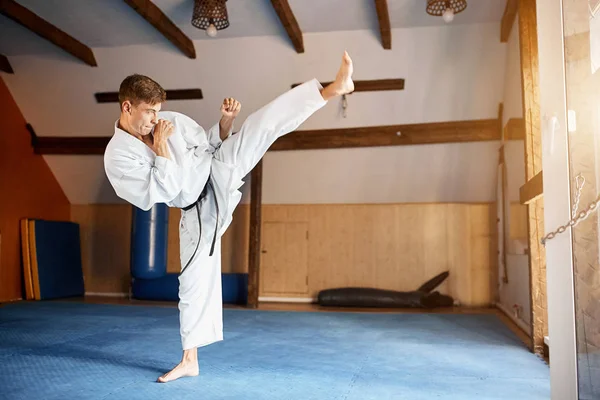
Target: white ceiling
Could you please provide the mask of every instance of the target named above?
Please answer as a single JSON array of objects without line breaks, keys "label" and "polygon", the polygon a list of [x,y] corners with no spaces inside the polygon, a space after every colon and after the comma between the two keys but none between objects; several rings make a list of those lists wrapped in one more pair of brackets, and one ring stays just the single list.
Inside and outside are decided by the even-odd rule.
[{"label": "white ceiling", "polygon": [[[114,47],[139,44],[163,43],[168,41],[139,15],[121,0],[16,0],[22,5],[90,47]],[[258,36],[287,36],[269,0],[228,0],[227,5],[231,26],[220,32],[217,38],[213,39],[207,37],[204,32],[193,27],[190,23],[194,0],[154,0],[155,4],[192,40],[216,40],[223,38]],[[303,33],[362,30],[372,30],[378,33],[378,26],[374,0],[290,0],[290,5]],[[10,19],[0,15],[0,53],[9,56],[32,54],[44,54],[54,51],[53,45]],[[425,11],[426,0],[387,0],[392,28],[445,25],[441,18],[429,16]],[[467,9],[456,16],[453,24],[465,24],[500,21],[507,1],[501,0],[469,0]]]}]

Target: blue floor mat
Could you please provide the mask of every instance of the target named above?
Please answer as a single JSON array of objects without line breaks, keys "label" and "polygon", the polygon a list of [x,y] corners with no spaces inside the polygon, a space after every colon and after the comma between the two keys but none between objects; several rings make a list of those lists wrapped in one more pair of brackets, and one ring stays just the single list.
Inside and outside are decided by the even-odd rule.
[{"label": "blue floor mat", "polygon": [[106,305],[66,302],[33,302],[6,305],[0,308],[0,399],[175,399],[281,399],[376,400],[397,399],[449,399],[472,400],[495,399],[546,400],[550,398],[549,369],[545,363],[527,350],[517,337],[494,315],[440,314],[293,312],[224,309],[225,340],[200,349],[200,376],[163,384],[155,383],[156,378],[178,363],[181,356],[177,307]]}]

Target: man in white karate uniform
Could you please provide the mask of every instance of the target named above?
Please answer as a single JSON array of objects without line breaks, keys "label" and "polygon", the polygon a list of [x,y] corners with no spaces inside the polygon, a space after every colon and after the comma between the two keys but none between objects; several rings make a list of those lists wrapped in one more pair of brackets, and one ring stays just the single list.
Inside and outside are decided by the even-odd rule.
[{"label": "man in white karate uniform", "polygon": [[332,98],[354,91],[352,62],[348,54],[344,53],[341,66],[334,82],[324,88],[314,79],[296,87],[280,96],[248,117],[236,135],[231,134],[234,120],[241,108],[239,102],[231,98],[226,98],[221,106],[221,120],[207,131],[190,118],[177,112],[161,112],[161,105],[165,100],[165,92],[159,84],[147,77],[140,75],[129,76],[121,84],[119,94],[121,113],[119,120],[115,122],[114,133],[105,151],[104,158],[106,174],[117,195],[140,209],[148,210],[158,202],[182,209],[179,231],[181,270],[179,281],[180,332],[183,350],[182,362],[157,380],[161,383],[184,377],[199,375],[197,348],[223,340],[220,239],[231,222],[233,211],[240,201],[242,180],[263,156],[276,139],[294,130]]}]

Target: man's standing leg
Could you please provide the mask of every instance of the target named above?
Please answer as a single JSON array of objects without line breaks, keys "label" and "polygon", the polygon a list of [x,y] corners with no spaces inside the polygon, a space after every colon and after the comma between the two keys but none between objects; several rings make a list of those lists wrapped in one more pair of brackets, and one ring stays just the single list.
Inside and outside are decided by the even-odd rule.
[{"label": "man's standing leg", "polygon": [[200,225],[196,208],[182,212],[179,231],[180,243],[180,255],[182,268],[190,261],[189,266],[179,275],[179,300],[178,307],[180,315],[180,331],[183,353],[181,362],[169,372],[158,378],[158,382],[168,382],[186,376],[195,376],[199,374],[197,348],[223,340],[221,274],[221,240],[217,237],[213,255],[209,256],[212,233],[214,228],[216,209],[211,195],[201,200],[200,209],[202,224],[202,236],[199,250],[194,254],[200,232]]}]

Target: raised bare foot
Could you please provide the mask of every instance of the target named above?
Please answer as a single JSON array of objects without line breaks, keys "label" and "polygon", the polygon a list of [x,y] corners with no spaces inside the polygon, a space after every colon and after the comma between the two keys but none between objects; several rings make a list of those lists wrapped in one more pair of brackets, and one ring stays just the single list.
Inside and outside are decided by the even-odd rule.
[{"label": "raised bare foot", "polygon": [[354,91],[354,84],[352,79],[353,69],[353,64],[351,59],[347,52],[345,51],[343,56],[341,65],[335,80],[332,84],[335,91],[336,95],[341,95],[350,93]]},{"label": "raised bare foot", "polygon": [[351,58],[345,50],[342,60],[341,66],[336,75],[335,81],[326,86],[321,92],[323,99],[327,101],[335,97],[351,93],[354,89],[354,84],[352,80],[353,68],[353,64]]},{"label": "raised bare foot", "polygon": [[195,376],[199,375],[199,369],[197,361],[196,362],[190,361],[183,361],[179,364],[169,372],[162,376],[157,379],[157,382],[164,383],[178,379],[182,377],[188,377]]}]

